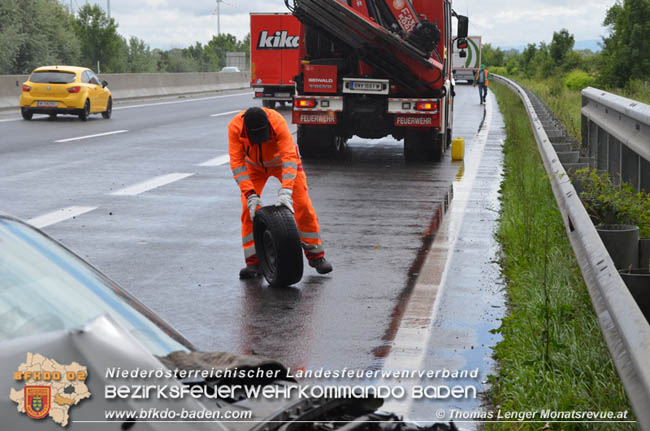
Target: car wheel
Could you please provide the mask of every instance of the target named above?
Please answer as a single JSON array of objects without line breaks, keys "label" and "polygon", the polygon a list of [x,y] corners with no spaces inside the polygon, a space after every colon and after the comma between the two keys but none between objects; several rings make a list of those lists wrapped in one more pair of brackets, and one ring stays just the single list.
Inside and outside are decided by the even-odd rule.
[{"label": "car wheel", "polygon": [[112,97],[109,97],[107,105],[106,111],[102,112],[102,117],[105,119],[110,119],[112,115]]},{"label": "car wheel", "polygon": [[90,101],[86,99],[82,113],[79,114],[79,119],[82,121],[87,121],[88,118],[90,114]]},{"label": "car wheel", "polygon": [[288,208],[281,206],[266,206],[258,210],[254,218],[253,229],[255,247],[265,279],[272,286],[288,286],[299,282],[302,277],[304,268],[303,264],[302,249],[298,230],[292,213]]},{"label": "car wheel", "polygon": [[21,114],[23,118],[23,119],[28,121],[32,119],[33,115],[33,113],[27,109],[23,109],[25,108],[21,109]]}]

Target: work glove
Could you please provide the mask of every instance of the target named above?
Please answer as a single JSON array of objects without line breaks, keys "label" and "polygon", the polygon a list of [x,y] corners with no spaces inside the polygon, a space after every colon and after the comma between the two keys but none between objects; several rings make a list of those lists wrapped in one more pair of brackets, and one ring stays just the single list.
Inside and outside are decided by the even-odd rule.
[{"label": "work glove", "polygon": [[253,220],[258,206],[261,206],[262,204],[260,197],[256,194],[254,193],[250,195],[249,195],[247,199],[247,208],[248,208],[251,221]]},{"label": "work glove", "polygon": [[292,189],[285,188],[281,188],[278,193],[278,197],[275,206],[284,206],[288,208],[294,214],[292,195]]}]

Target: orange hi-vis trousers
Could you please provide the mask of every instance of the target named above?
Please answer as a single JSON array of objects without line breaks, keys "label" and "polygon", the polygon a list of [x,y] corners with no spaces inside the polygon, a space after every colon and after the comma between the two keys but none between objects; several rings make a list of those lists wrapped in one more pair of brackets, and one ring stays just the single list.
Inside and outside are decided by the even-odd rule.
[{"label": "orange hi-vis trousers", "polygon": [[[303,249],[308,260],[317,259],[324,256],[317,215],[308,194],[306,176],[303,170],[299,168],[294,184],[292,198],[295,212],[294,216],[296,221]],[[245,258],[247,265],[259,265],[259,260],[256,253],[253,234],[253,224],[247,206],[247,198],[241,193],[242,207],[241,221],[242,225],[242,240]],[[270,169],[266,172],[259,170],[249,170],[250,178],[253,183],[255,191],[260,197],[269,177],[273,176],[281,180],[282,168]]]}]

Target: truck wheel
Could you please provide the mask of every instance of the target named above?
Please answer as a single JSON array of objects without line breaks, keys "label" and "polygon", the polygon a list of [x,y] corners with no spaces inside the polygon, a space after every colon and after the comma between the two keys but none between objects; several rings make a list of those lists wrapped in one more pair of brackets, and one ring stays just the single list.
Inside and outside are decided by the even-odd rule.
[{"label": "truck wheel", "polygon": [[259,209],[256,213],[253,224],[253,231],[256,250],[265,279],[272,286],[289,286],[300,281],[303,274],[303,264],[302,249],[298,230],[292,213],[284,206],[267,206]]},{"label": "truck wheel", "polygon": [[345,155],[345,151],[347,147],[347,139],[336,135],[333,128],[326,126],[316,126],[308,127],[304,125],[299,125],[297,132],[298,147],[303,158],[341,158]]},{"label": "truck wheel", "polygon": [[413,163],[425,161],[428,162],[437,162],[442,160],[442,156],[444,152],[445,141],[444,134],[441,134],[434,130],[416,130],[408,129],[405,135],[404,142],[404,155],[406,163]]},{"label": "truck wheel", "polygon": [[263,100],[262,104],[264,105],[262,106],[272,109],[274,109],[276,105],[276,101],[274,100]]}]

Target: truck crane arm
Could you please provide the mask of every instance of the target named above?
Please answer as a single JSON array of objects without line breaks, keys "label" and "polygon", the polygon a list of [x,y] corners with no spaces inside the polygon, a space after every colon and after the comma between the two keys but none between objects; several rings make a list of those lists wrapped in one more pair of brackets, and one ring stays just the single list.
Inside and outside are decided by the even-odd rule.
[{"label": "truck crane arm", "polygon": [[434,85],[443,79],[443,61],[436,49],[441,37],[441,32],[437,25],[418,16],[412,6],[410,0],[402,0],[401,8],[396,8],[395,4],[400,2],[380,0],[354,0],[350,6],[346,0],[285,0],[286,7],[302,22],[312,27],[353,51],[359,58],[409,91],[414,94],[430,94],[434,91]]}]

